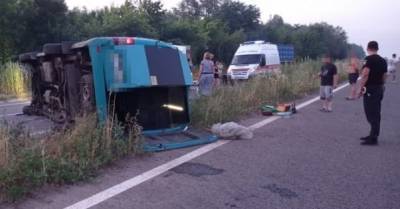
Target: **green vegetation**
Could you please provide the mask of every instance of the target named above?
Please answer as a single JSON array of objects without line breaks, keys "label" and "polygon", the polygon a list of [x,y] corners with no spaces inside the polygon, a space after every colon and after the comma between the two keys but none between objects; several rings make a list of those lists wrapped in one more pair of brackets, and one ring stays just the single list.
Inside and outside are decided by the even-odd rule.
[{"label": "green vegetation", "polygon": [[[86,180],[94,176],[99,168],[125,156],[131,154],[141,153],[142,139],[140,135],[140,127],[136,125],[135,120],[128,120],[125,126],[111,119],[100,125],[93,114],[83,118],[78,118],[73,127],[63,132],[59,132],[39,139],[32,137],[19,126],[8,124],[4,122],[0,124],[0,201],[5,200],[13,201],[27,194],[34,189],[46,184],[53,184],[57,185],[73,183],[79,181]],[[203,97],[191,104],[193,125],[202,127],[211,125],[218,122],[225,122],[239,119],[249,113],[255,111],[263,104],[273,104],[290,101],[303,97],[317,89],[319,85],[319,80],[317,76],[321,63],[316,61],[308,60],[282,66],[282,73],[278,75],[267,75],[263,77],[257,77],[245,82],[232,86],[219,87],[211,97]],[[336,63],[343,79],[345,63]]]},{"label": "green vegetation", "polygon": [[45,43],[65,41],[79,41],[97,36],[138,36],[158,39],[177,44],[191,45],[195,63],[199,62],[205,50],[209,50],[226,64],[230,62],[234,52],[240,43],[247,40],[259,39],[277,43],[294,45],[298,59],[308,58],[315,59],[326,53],[332,54],[333,58],[340,59],[347,57],[349,53],[354,53],[360,57],[364,57],[364,50],[359,46],[348,43],[346,32],[340,27],[333,26],[326,23],[318,23],[307,25],[292,25],[285,23],[280,16],[275,16],[266,23],[260,21],[260,9],[253,5],[246,4],[236,0],[182,0],[175,8],[170,11],[165,10],[159,1],[149,0],[136,1],[132,0],[127,0],[123,5],[107,7],[92,11],[76,8],[69,11],[64,0],[1,0],[0,5],[0,27],[2,31],[0,35],[0,63],[3,63],[19,53],[37,50]]},{"label": "green vegetation", "polygon": [[109,120],[103,124],[99,124],[95,116],[91,115],[87,117],[78,119],[75,124],[79,124],[64,132],[60,132],[43,138],[44,139],[33,138],[19,127],[15,127],[5,124],[0,125],[0,202],[5,200],[14,201],[30,192],[33,189],[45,184],[57,184],[55,185],[67,184],[88,179],[94,176],[99,168],[117,159],[119,159],[129,154],[137,154],[142,152],[142,140],[140,127],[136,125],[134,120],[128,121],[125,127],[113,120]]},{"label": "green vegetation", "polygon": [[[318,75],[321,66],[321,62],[309,60],[306,61],[281,66],[282,73],[278,75],[269,75],[256,77],[247,82],[239,83],[233,86],[223,86],[217,89],[213,95],[209,97],[202,97],[192,104],[192,121],[195,126],[210,126],[215,123],[233,121],[237,120],[249,113],[258,110],[264,104],[276,105],[277,103],[292,102],[296,99],[301,98],[309,94],[318,89],[320,81]],[[340,81],[344,81],[346,73],[345,68],[345,64],[341,62],[336,62],[340,77]]]},{"label": "green vegetation", "polygon": [[29,73],[23,70],[19,64],[9,62],[3,65],[0,65],[0,100],[2,99],[17,98],[26,97],[30,88],[30,77]]},{"label": "green vegetation", "polygon": [[[275,43],[294,44],[298,60],[307,59],[306,61],[282,66],[282,74],[255,78],[237,85],[221,87],[210,97],[201,98],[192,104],[192,120],[196,126],[208,126],[216,122],[224,122],[238,119],[246,114],[257,110],[261,104],[274,104],[293,100],[314,91],[318,86],[319,81],[315,78],[320,66],[320,62],[308,60],[317,58],[327,52],[337,59],[342,59],[353,53],[363,58],[364,52],[360,46],[348,43],[346,33],[342,28],[332,26],[326,23],[317,23],[309,25],[292,25],[285,23],[281,17],[276,16],[266,23],[260,22],[260,8],[234,0],[182,0],[180,4],[171,11],[166,11],[159,1],[144,0],[140,1],[127,1],[121,6],[113,6],[91,11],[76,8],[69,11],[64,0],[0,0],[0,64],[0,95],[20,97],[29,89],[29,75],[20,69],[20,65],[9,63],[16,54],[37,50],[45,43],[65,41],[69,40],[78,41],[98,36],[138,36],[158,39],[176,44],[191,45],[195,64],[199,62],[205,49],[212,52],[227,65],[239,44],[243,41],[261,39]],[[34,139],[20,128],[5,124],[0,125],[0,198],[14,200],[45,184],[66,184],[87,179],[93,176],[100,167],[129,154],[141,152],[140,127],[133,121],[128,122],[126,127],[112,120],[98,125],[96,116],[89,116],[77,120],[74,127],[66,131],[47,136],[40,140]],[[343,72],[344,66],[340,63],[339,68]]]}]

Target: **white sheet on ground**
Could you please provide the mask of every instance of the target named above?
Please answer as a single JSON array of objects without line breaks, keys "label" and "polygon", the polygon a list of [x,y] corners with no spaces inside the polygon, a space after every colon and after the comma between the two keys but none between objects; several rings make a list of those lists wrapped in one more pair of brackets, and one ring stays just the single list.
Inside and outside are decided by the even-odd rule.
[{"label": "white sheet on ground", "polygon": [[212,133],[222,138],[231,139],[252,139],[253,137],[253,132],[248,128],[238,124],[234,122],[229,122],[224,124],[218,123],[213,125],[211,129]]}]

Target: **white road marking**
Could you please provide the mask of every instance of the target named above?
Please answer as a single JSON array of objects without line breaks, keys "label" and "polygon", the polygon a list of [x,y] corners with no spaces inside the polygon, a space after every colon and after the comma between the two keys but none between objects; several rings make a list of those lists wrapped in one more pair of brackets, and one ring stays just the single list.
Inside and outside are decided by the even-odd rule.
[{"label": "white road marking", "polygon": [[[176,167],[186,162],[190,161],[223,145],[230,143],[232,141],[220,140],[214,143],[209,144],[168,162],[150,170],[116,185],[91,196],[63,209],[86,209],[94,206],[109,199],[126,191],[136,186],[160,175],[166,172],[171,169]],[[252,130],[255,130],[260,128],[281,118],[277,116],[273,116],[248,127]],[[319,100],[319,97],[316,97],[297,106],[297,109],[301,109]],[[336,92],[348,86],[346,83],[333,91]]]},{"label": "white road marking", "polygon": [[1,113],[0,118],[10,116],[14,116],[19,115],[24,113],[19,113],[21,112],[17,113],[13,113],[7,114],[2,114]]},{"label": "white road marking", "polygon": [[29,104],[31,103],[27,101],[28,102],[22,102],[14,103],[6,104],[2,104],[1,103],[0,108],[12,106],[17,106]]},{"label": "white road marking", "polygon": [[167,171],[202,155],[214,149],[230,142],[231,141],[221,140],[214,143],[206,145],[202,147],[180,157],[157,167],[141,174],[135,177],[125,181],[108,189],[94,195],[90,197],[75,204],[65,208],[66,209],[79,209],[88,208],[96,205],[102,202],[138,185],[157,176],[162,174]]},{"label": "white road marking", "polygon": [[[321,99],[320,98],[319,96],[318,96],[314,98],[305,102],[300,104],[301,105],[296,106],[297,109],[301,109]],[[334,93],[343,89],[343,88],[347,88],[345,87],[349,86],[348,82],[347,84],[342,85],[339,87],[333,90]]]},{"label": "white road marking", "polygon": [[[279,116],[274,116],[269,118],[268,118],[259,122],[248,127],[249,129],[254,130],[258,129],[280,118]],[[301,105],[296,106],[296,107],[298,110],[303,108],[321,99],[320,98],[318,95],[317,97],[316,97],[305,102],[300,104]],[[336,92],[348,86],[350,84],[345,84],[335,89],[334,88],[334,92]]]},{"label": "white road marking", "polygon": [[280,117],[278,116],[273,116],[271,117],[270,117],[257,123],[250,126],[248,128],[253,131],[262,127],[266,125],[275,121],[276,120],[280,119]]}]

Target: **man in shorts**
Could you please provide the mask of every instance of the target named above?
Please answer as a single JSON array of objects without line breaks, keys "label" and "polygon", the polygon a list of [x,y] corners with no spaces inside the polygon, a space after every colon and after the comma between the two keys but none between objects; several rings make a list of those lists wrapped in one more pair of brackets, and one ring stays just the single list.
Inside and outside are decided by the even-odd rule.
[{"label": "man in shorts", "polygon": [[350,86],[350,89],[349,96],[346,97],[346,100],[353,100],[357,98],[357,92],[356,86],[359,75],[359,68],[360,63],[359,59],[355,56],[354,55],[350,58],[350,62],[348,68],[348,78]]},{"label": "man in shorts", "polygon": [[389,59],[388,64],[388,70],[389,74],[392,78],[392,82],[395,82],[396,80],[396,69],[397,65],[396,54],[393,54],[392,57],[392,59]]},{"label": "man in shorts", "polygon": [[328,54],[323,57],[323,64],[320,71],[319,76],[321,80],[320,93],[320,98],[322,101],[322,107],[321,111],[324,112],[332,112],[332,107],[333,91],[337,86],[338,80],[337,67],[332,63],[331,58]]}]

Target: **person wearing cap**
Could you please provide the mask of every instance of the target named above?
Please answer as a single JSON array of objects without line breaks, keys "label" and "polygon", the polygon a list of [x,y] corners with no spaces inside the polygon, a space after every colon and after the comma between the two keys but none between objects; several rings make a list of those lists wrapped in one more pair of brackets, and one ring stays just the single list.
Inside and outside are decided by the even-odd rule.
[{"label": "person wearing cap", "polygon": [[362,68],[362,72],[359,93],[359,97],[363,96],[363,101],[364,109],[368,123],[370,124],[370,132],[368,136],[360,138],[363,142],[362,141],[362,145],[378,145],[378,138],[380,134],[381,110],[381,102],[383,98],[384,94],[384,85],[387,75],[387,63],[378,53],[379,47],[377,41],[372,41],[368,43],[367,51],[369,56],[366,57],[366,63]]}]

